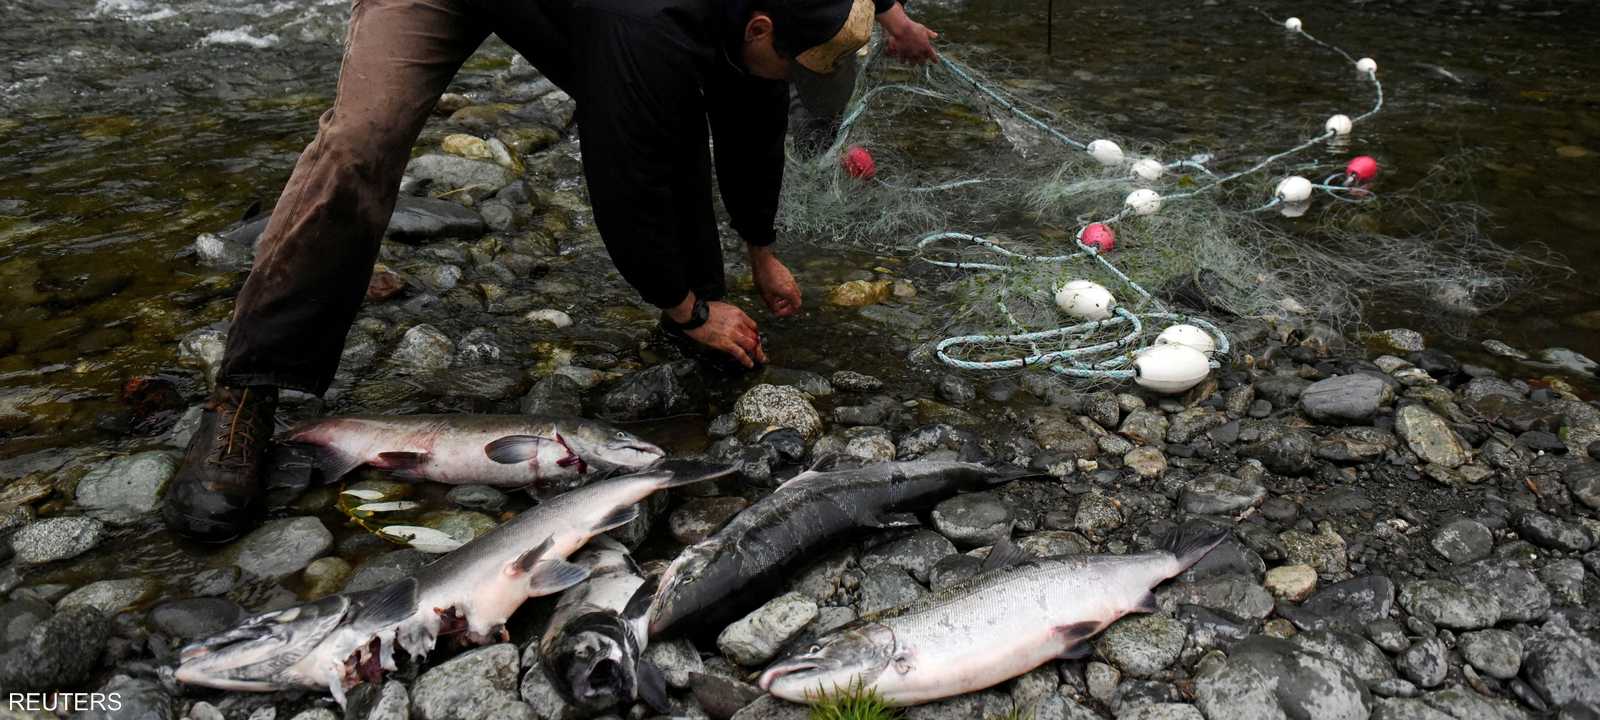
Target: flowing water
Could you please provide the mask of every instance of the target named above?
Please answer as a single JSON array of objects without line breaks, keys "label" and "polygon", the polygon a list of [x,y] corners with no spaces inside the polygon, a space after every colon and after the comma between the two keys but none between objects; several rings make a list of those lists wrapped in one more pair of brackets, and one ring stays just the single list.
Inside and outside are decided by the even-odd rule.
[{"label": "flowing water", "polygon": [[[13,461],[6,478],[38,465],[40,452],[122,442],[122,435],[100,422],[126,379],[174,367],[178,337],[227,316],[238,277],[200,267],[183,253],[197,234],[222,228],[256,199],[272,200],[331,97],[347,6],[344,0],[10,0],[0,23],[0,462]],[[1384,113],[1361,129],[1354,148],[1380,157],[1392,171],[1383,181],[1409,185],[1440,157],[1464,156],[1471,170],[1451,192],[1492,210],[1495,239],[1513,247],[1549,247],[1575,268],[1436,342],[1467,351],[1489,336],[1527,349],[1562,346],[1600,357],[1594,276],[1600,257],[1589,251],[1600,230],[1600,10],[1581,3],[1441,2],[1266,3],[1260,8],[1277,17],[1300,15],[1311,33],[1379,61],[1390,99]],[[1262,156],[1313,133],[1329,113],[1364,108],[1365,98],[1326,80],[1344,71],[1332,55],[1293,43],[1249,6],[1232,2],[1142,3],[1095,0],[1056,3],[1050,54],[1046,54],[1046,4],[1037,0],[975,0],[971,5],[911,8],[952,42],[983,49],[1018,72],[1070,88],[1074,109],[1125,136],[1203,146],[1223,155]],[[779,360],[798,368],[861,341],[820,321],[778,330],[795,354]],[[482,88],[511,51],[491,41],[465,69],[456,89]],[[1368,320],[1375,327],[1417,319],[1377,297]],[[836,268],[835,254],[804,247],[790,251],[803,268]],[[883,352],[859,370],[894,364],[904,352]],[[812,276],[807,288],[825,288],[827,278]]]}]

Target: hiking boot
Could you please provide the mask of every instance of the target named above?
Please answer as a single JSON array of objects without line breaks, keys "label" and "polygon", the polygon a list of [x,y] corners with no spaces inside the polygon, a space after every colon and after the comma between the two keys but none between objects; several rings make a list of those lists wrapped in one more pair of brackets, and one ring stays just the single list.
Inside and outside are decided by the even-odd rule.
[{"label": "hiking boot", "polygon": [[277,389],[272,387],[229,388],[219,385],[206,405],[200,423],[189,444],[182,465],[170,483],[163,506],[164,519],[171,530],[198,541],[219,543],[232,540],[251,528],[259,508],[262,470],[274,429]]}]

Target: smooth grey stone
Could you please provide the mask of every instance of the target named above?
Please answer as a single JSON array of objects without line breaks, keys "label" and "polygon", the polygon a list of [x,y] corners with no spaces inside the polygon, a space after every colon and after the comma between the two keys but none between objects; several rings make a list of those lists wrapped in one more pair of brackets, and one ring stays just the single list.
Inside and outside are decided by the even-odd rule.
[{"label": "smooth grey stone", "polygon": [[1480,523],[1469,519],[1461,519],[1453,522],[1440,529],[1431,539],[1431,546],[1448,560],[1454,563],[1467,563],[1487,557],[1493,547],[1493,536],[1489,529]]},{"label": "smooth grey stone", "polygon": [[1371,699],[1365,684],[1337,663],[1324,657],[1302,651],[1286,641],[1256,635],[1235,645],[1224,664],[1212,672],[1200,675],[1195,682],[1196,704],[1207,717],[1249,720],[1289,717],[1318,718],[1328,720],[1366,720]]},{"label": "smooth grey stone", "polygon": [[519,655],[515,645],[502,643],[468,651],[425,671],[417,680],[411,691],[412,713],[417,720],[472,720],[489,717],[533,718],[533,709],[519,699]]},{"label": "smooth grey stone", "polygon": [[1394,391],[1390,381],[1374,375],[1363,373],[1355,373],[1321,380],[1306,387],[1299,397],[1300,404],[1307,416],[1321,423],[1340,424],[1369,424],[1381,408],[1393,401]]},{"label": "smooth grey stone", "polygon": [[1398,662],[1399,668],[1406,678],[1422,688],[1434,688],[1443,682],[1449,670],[1448,650],[1441,639],[1429,638],[1415,643],[1399,656]]},{"label": "smooth grey stone", "polygon": [[1503,680],[1516,677],[1521,666],[1523,651],[1523,641],[1515,634],[1508,631],[1496,629],[1487,629],[1479,631],[1464,633],[1459,636],[1457,646],[1467,663],[1487,676]]}]

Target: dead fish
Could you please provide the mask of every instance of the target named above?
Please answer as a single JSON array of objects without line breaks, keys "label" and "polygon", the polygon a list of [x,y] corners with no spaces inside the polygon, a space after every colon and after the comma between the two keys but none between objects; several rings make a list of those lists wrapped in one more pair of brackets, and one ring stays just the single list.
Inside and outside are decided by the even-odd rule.
[{"label": "dead fish", "polygon": [[974,463],[946,461],[882,462],[857,468],[827,472],[805,471],[740,513],[711,537],[683,551],[664,573],[651,609],[650,634],[659,635],[690,619],[700,628],[717,628],[758,605],[783,580],[796,561],[811,558],[815,550],[855,530],[869,528],[911,527],[920,524],[909,511],[932,504],[955,493],[993,487],[1023,476]]},{"label": "dead fish", "polygon": [[[648,592],[639,592],[648,582],[624,546],[608,537],[597,537],[571,559],[574,564],[589,570],[589,578],[562,594],[540,642],[541,665],[552,682],[568,701],[587,712],[597,713],[619,707],[625,708],[641,697],[659,712],[670,712],[664,678],[657,669],[640,659],[647,644]],[[632,602],[637,597],[647,600]]]},{"label": "dead fish", "polygon": [[663,469],[607,479],[549,499],[475,540],[421,568],[415,575],[373,590],[334,595],[308,603],[247,618],[230,630],[182,648],[175,674],[178,682],[230,690],[268,691],[293,687],[325,688],[343,705],[345,692],[361,681],[380,682],[385,671],[394,671],[396,647],[417,659],[427,654],[441,635],[459,635],[467,642],[479,643],[505,636],[504,622],[527,599],[558,592],[585,580],[590,571],[566,559],[598,534],[633,521],[639,514],[639,503],[654,492],[727,474],[731,468],[708,474],[680,475]]},{"label": "dead fish", "polygon": [[[907,606],[853,622],[778,660],[761,674],[758,686],[778,697],[800,703],[815,702],[820,696],[851,687],[875,692],[894,705],[911,705],[989,688],[1057,658],[1080,658],[1090,653],[1089,639],[1126,614],[1157,610],[1152,588],[1187,569],[1229,535],[1227,530],[1192,524],[1167,535],[1156,550],[1132,555],[1077,555],[1024,561],[981,574],[966,583],[926,597]],[[1004,565],[1018,553],[1008,542],[995,547],[985,567]]]},{"label": "dead fish", "polygon": [[663,449],[601,422],[578,418],[512,415],[409,415],[401,416],[349,416],[315,420],[290,429],[285,442],[314,447],[325,480],[334,481],[363,464],[378,468],[403,478],[455,484],[479,484],[509,487],[527,487],[548,493],[568,490],[588,479],[590,470],[633,472],[653,465],[664,457]]}]

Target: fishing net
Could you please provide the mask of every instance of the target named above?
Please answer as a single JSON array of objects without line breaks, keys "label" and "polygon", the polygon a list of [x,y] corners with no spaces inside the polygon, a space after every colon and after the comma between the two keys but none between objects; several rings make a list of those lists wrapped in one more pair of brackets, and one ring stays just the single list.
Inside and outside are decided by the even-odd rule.
[{"label": "fishing net", "polygon": [[[1362,112],[1336,116],[1300,144],[1263,157],[1218,161],[1203,152],[1123,139],[1108,147],[1107,131],[1057,108],[1061,94],[1047,83],[1009,75],[999,62],[987,73],[961,60],[963,49],[946,47],[939,63],[915,69],[881,61],[875,49],[859,69],[857,91],[830,146],[807,154],[791,148],[778,220],[794,238],[915,256],[922,267],[951,275],[958,300],[935,347],[938,359],[955,368],[992,370],[1040,365],[1082,380],[1136,378],[1137,355],[1172,324],[1196,325],[1212,338],[1198,348],[1214,358],[1229,351],[1223,327],[1242,318],[1278,317],[1350,333],[1373,298],[1419,308],[1434,317],[1471,317],[1502,303],[1520,288],[1535,261],[1500,247],[1487,238],[1483,210],[1438,196],[1464,170],[1459,159],[1444,159],[1416,187],[1373,189],[1366,169],[1317,161],[1311,148],[1346,146],[1350,130],[1381,111],[1384,93],[1375,68],[1295,28],[1290,32],[1354,64],[1369,94]],[[1075,279],[1092,281],[1112,291],[1119,305],[1108,312],[1073,315],[1058,307],[1056,292]],[[1095,223],[1115,233],[1112,250],[1095,245],[1100,229],[1079,234]],[[870,147],[872,168],[851,156],[857,146]]]}]

